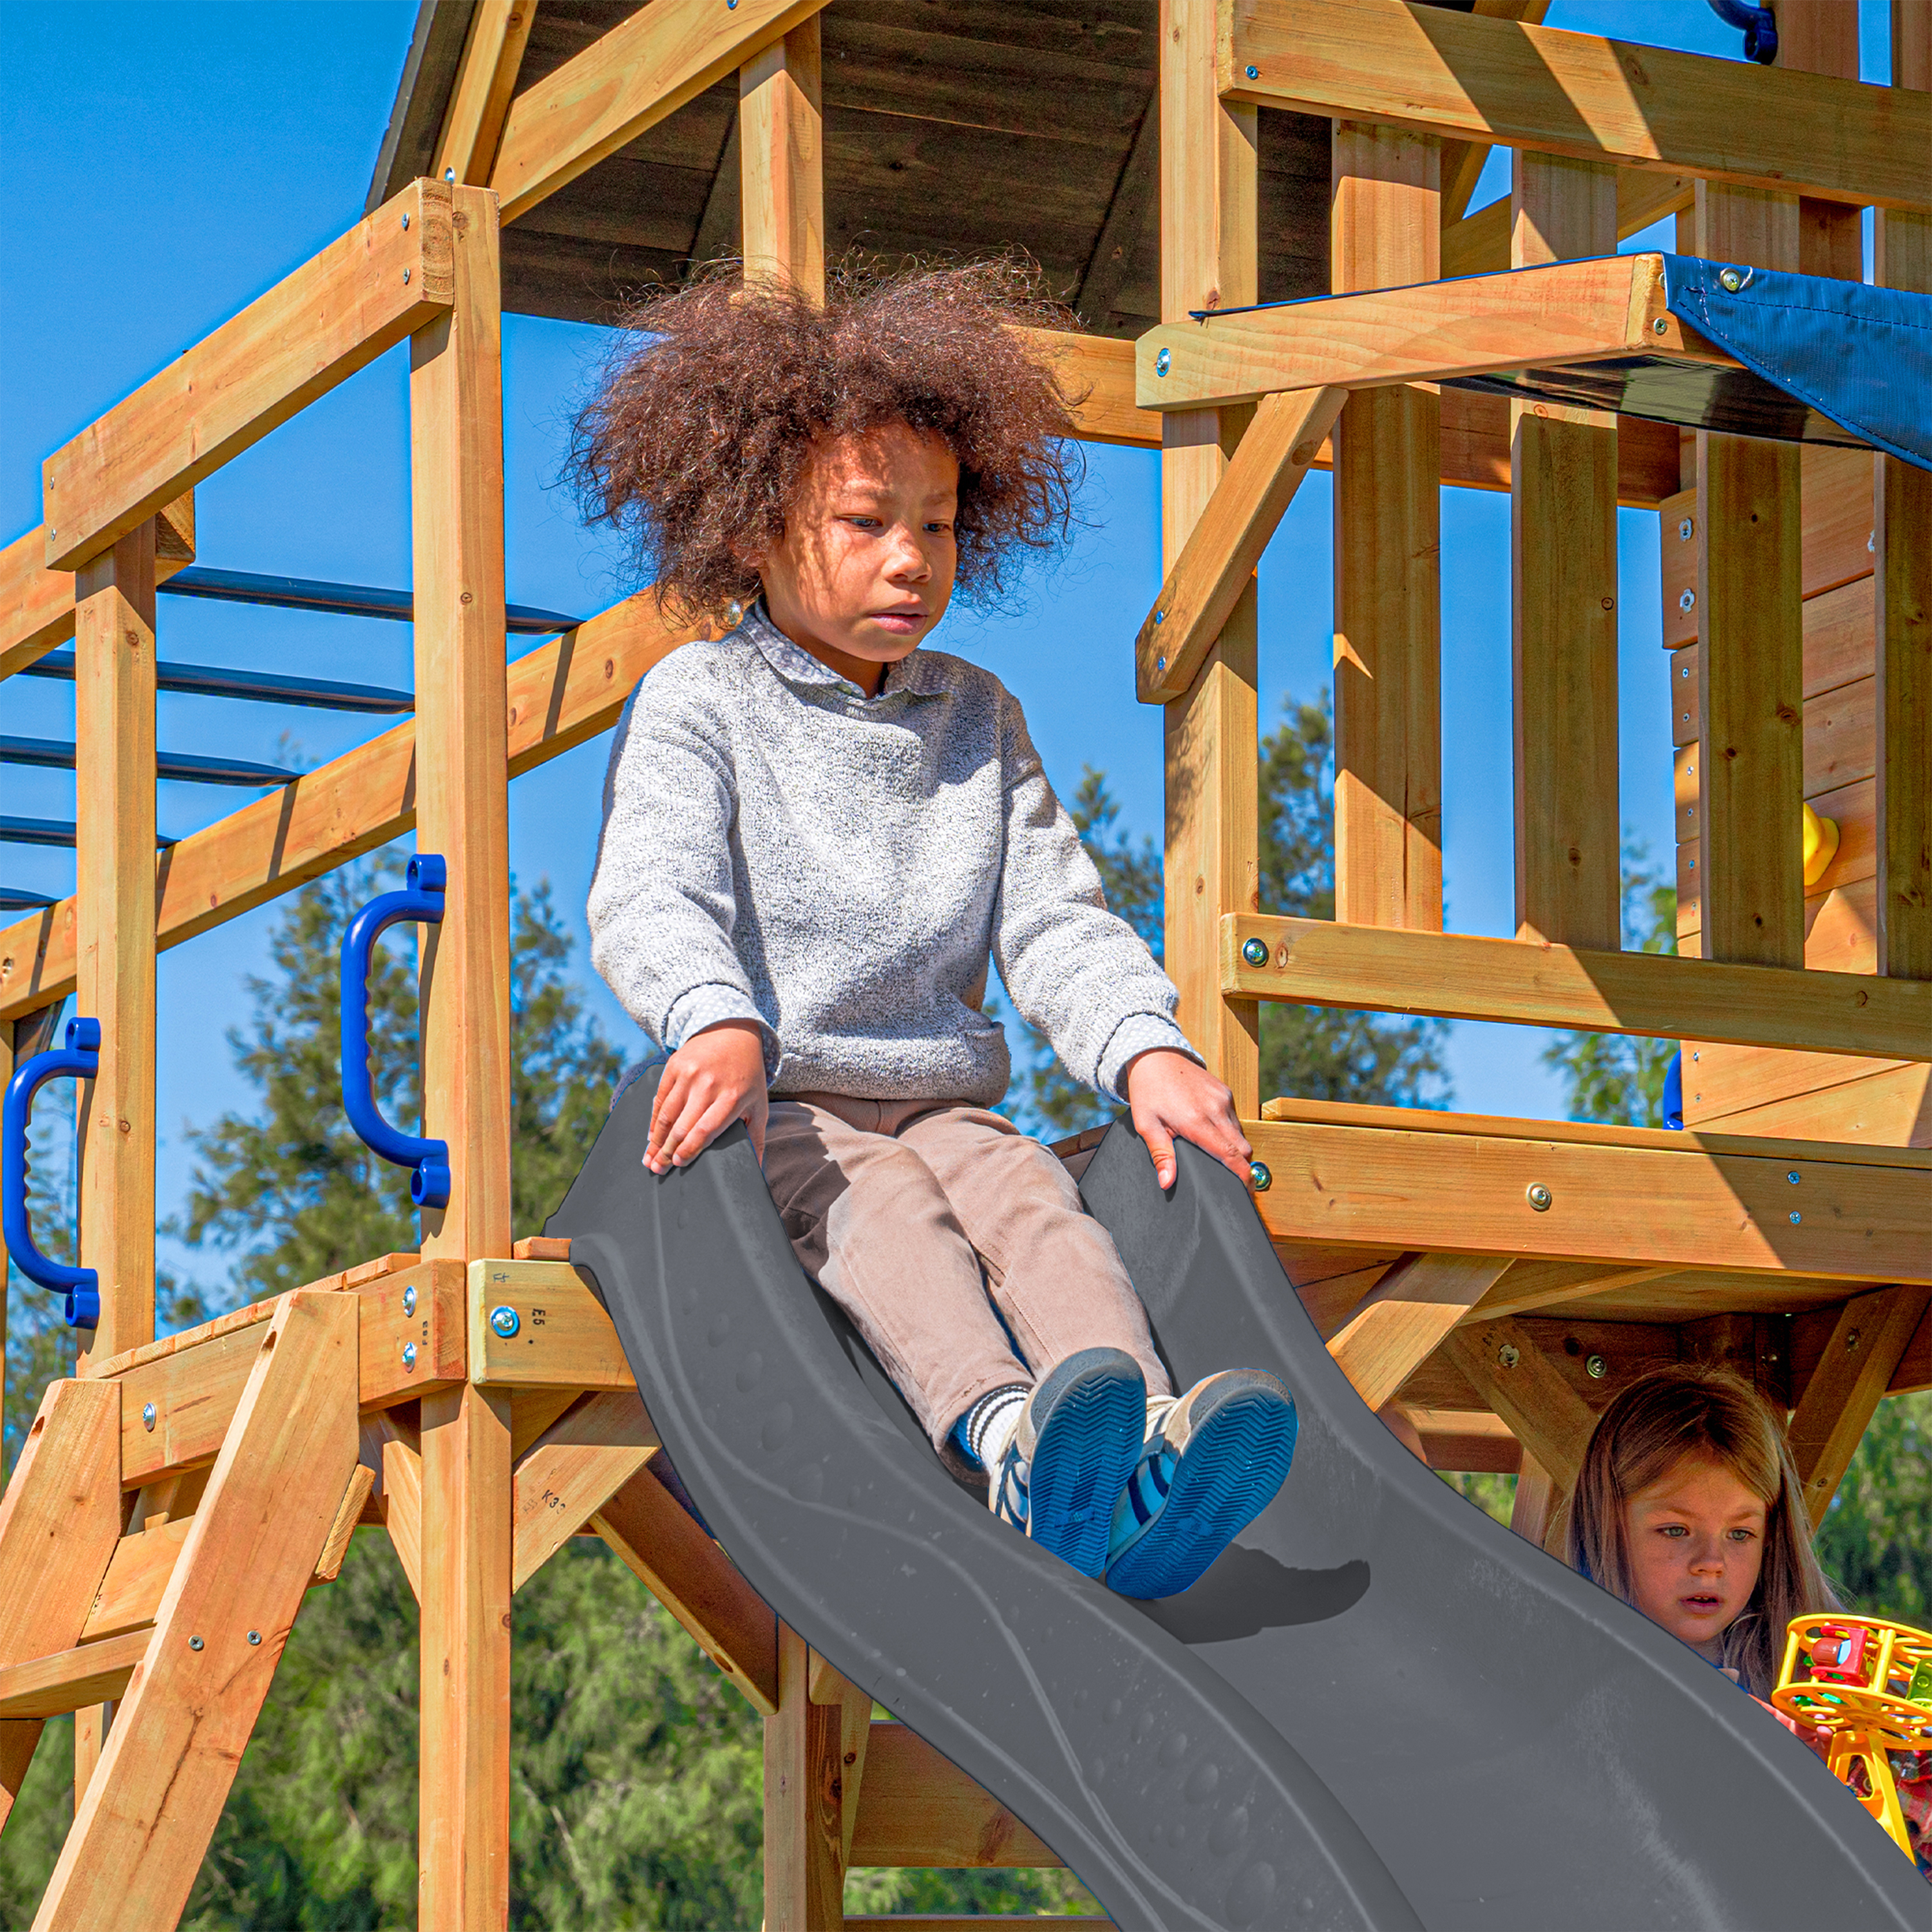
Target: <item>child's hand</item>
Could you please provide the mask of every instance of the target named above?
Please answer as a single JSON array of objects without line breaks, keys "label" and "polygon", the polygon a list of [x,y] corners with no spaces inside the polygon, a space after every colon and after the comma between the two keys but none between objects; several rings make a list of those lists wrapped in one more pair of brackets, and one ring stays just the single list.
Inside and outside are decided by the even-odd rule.
[{"label": "child's hand", "polygon": [[1136,1056],[1129,1064],[1123,1079],[1133,1126],[1154,1157],[1158,1184],[1164,1190],[1172,1185],[1178,1172],[1172,1140],[1182,1136],[1219,1160],[1247,1184],[1252,1150],[1240,1130],[1229,1088],[1186,1055],[1173,1049],[1154,1049]]},{"label": "child's hand", "polygon": [[644,1165],[659,1175],[694,1158],[733,1120],[745,1120],[755,1151],[761,1161],[769,1109],[762,1032],[752,1022],[726,1021],[706,1028],[688,1040],[668,1060],[656,1097]]}]

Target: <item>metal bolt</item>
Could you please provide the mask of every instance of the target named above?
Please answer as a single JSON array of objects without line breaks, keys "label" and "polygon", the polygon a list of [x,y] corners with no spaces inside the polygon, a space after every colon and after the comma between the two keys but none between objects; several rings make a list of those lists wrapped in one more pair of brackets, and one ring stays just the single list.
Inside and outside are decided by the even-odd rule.
[{"label": "metal bolt", "polygon": [[1694,520],[1688,516],[1681,520],[1677,530],[1680,541],[1689,542],[1694,535]]},{"label": "metal bolt", "polygon": [[1538,1183],[1532,1184],[1526,1189],[1526,1198],[1534,1211],[1541,1212],[1548,1210],[1553,1203],[1553,1194],[1546,1184]]},{"label": "metal bolt", "polygon": [[157,1418],[156,1406],[152,1401],[143,1405],[142,1414],[144,1429],[151,1432],[155,1427]]},{"label": "metal bolt", "polygon": [[1790,1184],[1795,1185],[1799,1184],[1801,1181],[1801,1172],[1797,1170],[1791,1170],[1787,1174],[1787,1180]]},{"label": "metal bolt", "polygon": [[191,1635],[189,1640],[189,1646],[192,1651],[198,1652],[205,1648],[204,1640],[200,1635]]},{"label": "metal bolt", "polygon": [[1505,1370],[1512,1370],[1518,1364],[1520,1358],[1519,1350],[1514,1345],[1505,1342],[1498,1348],[1497,1358],[1498,1366]]},{"label": "metal bolt", "polygon": [[1600,1380],[1604,1378],[1607,1372],[1607,1362],[1600,1354],[1593,1354],[1587,1358],[1585,1364],[1586,1372],[1591,1378]]},{"label": "metal bolt", "polygon": [[418,1293],[415,1285],[405,1287],[402,1299],[403,1310],[406,1316],[413,1316],[418,1304]]},{"label": "metal bolt", "polygon": [[1164,622],[1166,613],[1163,610],[1157,610],[1154,614],[1154,622],[1157,626]]},{"label": "metal bolt", "polygon": [[1687,588],[1681,595],[1678,601],[1680,610],[1688,613],[1695,607],[1696,600],[1695,591]]},{"label": "metal bolt", "polygon": [[443,179],[448,183],[454,183],[455,178],[455,171],[453,166],[446,169]]},{"label": "metal bolt", "polygon": [[1270,1170],[1264,1163],[1256,1161],[1250,1163],[1250,1175],[1252,1190],[1257,1193],[1268,1191],[1271,1186],[1272,1178]]},{"label": "metal bolt", "polygon": [[1242,956],[1246,963],[1254,967],[1261,967],[1267,963],[1269,950],[1265,942],[1258,938],[1251,938],[1243,944]]},{"label": "metal bolt", "polygon": [[1680,667],[1679,675],[1681,679],[1688,680],[1690,675],[1689,666],[1686,665]]},{"label": "metal bolt", "polygon": [[261,1634],[258,1630],[250,1630],[246,1633],[247,1640],[250,1646],[259,1646],[262,1641]]},{"label": "metal bolt", "polygon": [[1694,1050],[1691,1057],[1694,1063],[1700,1061],[1701,1057],[1700,1050]]},{"label": "metal bolt", "polygon": [[1249,64],[1245,68],[1246,76],[1252,80],[1258,79],[1259,69],[1256,65]]},{"label": "metal bolt", "polygon": [[489,1318],[490,1328],[498,1336],[506,1339],[514,1336],[520,1329],[520,1318],[515,1309],[507,1305],[500,1305],[491,1310]]},{"label": "metal bolt", "polygon": [[406,268],[402,272],[402,279],[404,284],[407,285],[411,279],[411,271]]},{"label": "metal bolt", "polygon": [[1797,1225],[1802,1223],[1802,1212],[1795,1210],[1790,1212],[1789,1219],[1792,1224]]},{"label": "metal bolt", "polygon": [[416,1362],[417,1354],[416,1346],[412,1341],[404,1344],[402,1349],[402,1360],[406,1372],[412,1372]]},{"label": "metal bolt", "polygon": [[1157,376],[1164,378],[1168,373],[1172,363],[1171,351],[1164,346],[1157,352],[1155,360],[1155,372]]},{"label": "metal bolt", "polygon": [[1168,660],[1163,654],[1157,657],[1156,667],[1157,673],[1164,673],[1166,669]]},{"label": "metal bolt", "polygon": [[1652,325],[1653,332],[1660,336],[1666,333],[1668,328],[1667,318],[1660,316],[1654,320]]},{"label": "metal bolt", "polygon": [[1848,1333],[1846,1340],[1846,1347],[1848,1352],[1855,1352],[1858,1346],[1861,1338],[1861,1331],[1855,1328]]},{"label": "metal bolt", "polygon": [[1751,271],[1748,267],[1743,269],[1728,267],[1720,270],[1718,278],[1720,284],[1727,292],[1738,292],[1751,280]]}]

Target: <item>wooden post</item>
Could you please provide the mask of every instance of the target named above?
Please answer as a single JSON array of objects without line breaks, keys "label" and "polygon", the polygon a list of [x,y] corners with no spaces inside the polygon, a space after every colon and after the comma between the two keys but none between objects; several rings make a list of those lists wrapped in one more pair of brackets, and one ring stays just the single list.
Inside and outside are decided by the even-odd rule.
[{"label": "wooden post", "polygon": [[[1897,976],[1932,978],[1932,474],[1882,454],[1876,459],[1875,572],[1876,574],[1879,971]],[[1881,210],[1876,215],[1876,279],[1883,286],[1932,294],[1932,216]],[[1892,0],[1893,82],[1897,86],[1932,91],[1932,0]]]},{"label": "wooden post", "polygon": [[792,287],[816,303],[824,300],[825,264],[820,22],[816,15],[760,52],[740,70],[739,148],[742,191],[742,254],[747,280]]},{"label": "wooden post", "polygon": [[808,1654],[803,1638],[782,1623],[778,1625],[778,1708],[764,1727],[764,1839],[765,1932],[837,1932],[842,1925],[844,1844],[841,1792],[842,1744],[841,1705],[814,1703],[808,1695]]},{"label": "wooden post", "polygon": [[478,0],[431,170],[436,178],[480,185],[488,182],[536,10],[536,0]]},{"label": "wooden post", "polygon": [[1526,1450],[1519,1470],[1510,1523],[1510,1528],[1541,1548],[1545,1544],[1557,1497],[1556,1486],[1550,1473]]},{"label": "wooden post", "polygon": [[[459,185],[454,191],[454,307],[412,340],[411,410],[415,566],[418,850],[445,857],[448,881],[443,922],[427,929],[422,976],[424,1132],[448,1142],[452,1184],[447,1208],[424,1214],[424,1254],[466,1260],[508,1253],[510,1226],[506,702],[498,220],[494,194]],[[426,1932],[489,1932],[508,1923],[512,1487],[508,1400],[468,1385],[425,1399],[422,1427],[420,1923]]]},{"label": "wooden post", "polygon": [[[1803,720],[1800,469],[1797,446],[1698,432],[1698,677],[1702,742],[1698,797],[1702,956],[1708,959],[1796,968],[1804,963],[1802,856]],[[1796,196],[1699,182],[1696,190],[1696,253],[1717,260],[1790,271],[1798,266],[1798,217]]]},{"label": "wooden post", "polygon": [[[1252,580],[1240,596],[1187,695],[1165,708],[1166,831],[1165,951],[1166,968],[1180,991],[1179,1022],[1211,1070],[1232,1088],[1238,1114],[1250,1120],[1259,1112],[1257,1004],[1225,998],[1220,989],[1219,918],[1225,911],[1258,910],[1258,805],[1256,601]],[[1216,10],[1213,0],[1162,0],[1160,82],[1162,316],[1173,322],[1196,309],[1249,304],[1258,296],[1257,110],[1222,104],[1214,86]],[[1210,498],[1251,410],[1172,412],[1162,416],[1162,500],[1163,574],[1171,572]]]},{"label": "wooden post", "polygon": [[[1776,11],[1778,45],[1777,66],[1856,80],[1858,78],[1858,8],[1841,0],[1779,0]],[[1857,281],[1863,278],[1862,212],[1854,206],[1807,196],[1799,200],[1799,269],[1807,274]]]},{"label": "wooden post", "polygon": [[[1345,922],[1442,930],[1440,727],[1439,400],[1424,390],[1398,387],[1370,390],[1352,397],[1339,423],[1334,482],[1336,917]],[[1336,293],[1431,281],[1439,274],[1438,142],[1434,136],[1341,121],[1334,131],[1330,285]]]},{"label": "wooden post", "polygon": [[[1519,937],[1613,951],[1621,947],[1616,506],[1617,429],[1614,416],[1548,405],[1511,403],[1516,918]],[[1518,268],[1615,254],[1617,238],[1616,172],[1610,166],[1520,152],[1515,155],[1510,266]]]}]

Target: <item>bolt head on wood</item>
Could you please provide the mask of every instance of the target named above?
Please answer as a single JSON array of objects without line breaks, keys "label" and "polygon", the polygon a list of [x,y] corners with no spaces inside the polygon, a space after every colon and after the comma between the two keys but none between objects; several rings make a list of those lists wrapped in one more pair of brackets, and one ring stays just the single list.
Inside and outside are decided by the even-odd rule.
[{"label": "bolt head on wood", "polygon": [[156,1406],[152,1402],[144,1404],[142,1413],[144,1429],[152,1432],[156,1426],[157,1415]]},{"label": "bolt head on wood", "polygon": [[513,1337],[520,1330],[520,1318],[515,1310],[507,1305],[500,1305],[491,1310],[489,1318],[490,1325],[496,1334],[505,1339]]},{"label": "bolt head on wood", "polygon": [[1586,1360],[1585,1366],[1587,1375],[1593,1379],[1603,1379],[1607,1372],[1607,1363],[1600,1354],[1592,1354]]},{"label": "bolt head on wood", "polygon": [[1526,1189],[1526,1198],[1532,1209],[1538,1212],[1547,1211],[1553,1203],[1553,1193],[1546,1184],[1538,1183],[1532,1184]]},{"label": "bolt head on wood", "polygon": [[1694,535],[1695,526],[1694,519],[1687,516],[1680,520],[1678,528],[1678,533],[1680,541],[1689,542]]},{"label": "bolt head on wood", "polygon": [[205,1648],[204,1640],[200,1635],[192,1635],[189,1640],[189,1646],[191,1651],[199,1652]]},{"label": "bolt head on wood", "polygon": [[1499,1347],[1497,1357],[1498,1366],[1505,1370],[1512,1370],[1517,1365],[1520,1359],[1520,1352],[1514,1344],[1505,1342]]},{"label": "bolt head on wood", "polygon": [[1156,354],[1154,366],[1156,376],[1163,378],[1168,374],[1172,365],[1171,350],[1163,346]]},{"label": "bolt head on wood", "polygon": [[403,1310],[406,1316],[413,1316],[418,1301],[417,1290],[413,1284],[405,1288],[402,1299]]},{"label": "bolt head on wood", "polygon": [[1250,1175],[1252,1190],[1257,1193],[1265,1192],[1271,1186],[1272,1178],[1270,1172],[1265,1164],[1257,1161],[1250,1162]]},{"label": "bolt head on wood", "polygon": [[412,1372],[417,1358],[416,1345],[412,1342],[404,1343],[401,1352],[402,1360],[406,1372]]},{"label": "bolt head on wood", "polygon": [[1268,957],[1268,948],[1265,942],[1257,938],[1250,938],[1242,946],[1242,956],[1246,964],[1258,968],[1266,964]]}]

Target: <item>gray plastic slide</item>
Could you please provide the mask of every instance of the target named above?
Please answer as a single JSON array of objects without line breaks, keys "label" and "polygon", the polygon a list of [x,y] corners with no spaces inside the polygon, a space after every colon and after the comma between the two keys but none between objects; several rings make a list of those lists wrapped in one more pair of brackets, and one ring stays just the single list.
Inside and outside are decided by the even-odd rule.
[{"label": "gray plastic slide", "polygon": [[656,1179],[641,1165],[655,1081],[626,1090],[550,1229],[593,1276],[677,1474],[730,1558],[782,1618],[848,1676],[1002,1801],[1062,1857],[1128,1932],[1205,1928],[1427,1932],[1928,1932],[1932,1892],[1846,1790],[1771,1718],[1688,1649],[1468,1504],[1408,1454],[1365,1408],[1333,1363],[1280,1270],[1251,1201],[1235,1178],[1186,1145],[1175,1188],[1162,1196],[1141,1142],[1117,1126],[1081,1178],[1086,1204],[1118,1242],[1178,1386],[1227,1365],[1272,1370],[1297,1397],[1300,1436],[1282,1494],[1190,1592],[1155,1604],[1121,1599],[1003,1528],[947,1472],[854,1330],[797,1267],[742,1126],[685,1170]]}]

